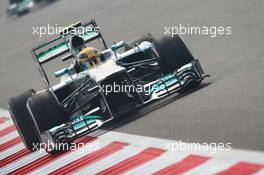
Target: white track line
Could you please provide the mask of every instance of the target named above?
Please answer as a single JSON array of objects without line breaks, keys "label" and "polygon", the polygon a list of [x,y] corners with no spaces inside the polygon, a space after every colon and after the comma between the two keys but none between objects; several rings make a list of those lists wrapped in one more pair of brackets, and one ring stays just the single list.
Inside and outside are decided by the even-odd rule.
[{"label": "white track line", "polygon": [[18,136],[18,132],[16,131],[14,131],[0,138],[0,144],[6,143],[7,142],[17,137]]},{"label": "white track line", "polygon": [[13,124],[12,120],[8,120],[4,122],[5,123],[0,124],[0,130],[2,130],[12,125],[13,125]]},{"label": "white track line", "polygon": [[[184,174],[189,175],[202,174],[207,175],[214,174],[228,168],[237,163],[243,161],[251,163],[258,163],[264,165],[264,153],[259,151],[254,151],[235,149],[228,151],[218,151],[214,154],[209,150],[183,150],[185,151],[176,150],[173,152],[168,148],[167,144],[179,144],[179,142],[172,140],[155,138],[128,134],[111,131],[99,136],[98,136],[96,140],[86,144],[96,145],[91,149],[71,151],[62,156],[50,161],[46,164],[30,173],[30,174],[41,175],[50,173],[95,151],[106,146],[115,141],[126,143],[128,143],[128,145],[122,149],[115,152],[80,169],[73,173],[77,175],[84,174],[95,174],[113,166],[139,153],[146,148],[152,147],[166,150],[166,152],[160,156],[156,158],[131,169],[124,174],[151,174],[180,161],[190,155],[196,155],[208,157],[211,159],[192,169]],[[38,151],[33,153],[28,154],[8,164],[0,169],[0,174],[7,174],[26,165],[31,163],[47,154],[48,153]],[[0,157],[0,161],[25,148],[21,142],[1,152]],[[18,132],[14,131],[0,138],[0,145],[18,136]],[[12,125],[14,124],[9,120],[0,125],[0,130]],[[264,174],[264,169],[257,173],[257,175]],[[183,143],[189,145],[192,143]],[[97,132],[103,132],[102,130]],[[2,111],[1,109],[0,116]]]},{"label": "white track line", "polygon": [[0,117],[10,118],[10,115],[8,111],[4,109],[0,108]]},{"label": "white track line", "polygon": [[187,156],[186,154],[182,153],[177,154],[177,157],[176,155],[172,156],[171,153],[165,153],[165,154],[159,157],[144,164],[124,174],[128,175],[141,174],[143,171],[145,175],[150,174],[152,174],[157,171],[163,168],[172,164],[180,161]]},{"label": "white track line", "polygon": [[210,175],[214,174],[230,167],[239,161],[233,160],[226,160],[212,159],[210,160],[209,160],[205,163],[191,170],[186,173],[183,174],[186,175],[198,175],[196,174]]},{"label": "white track line", "polygon": [[11,163],[5,166],[0,169],[0,174],[8,174],[13,171],[18,169],[25,165],[34,161],[35,160],[39,159],[39,158],[44,156],[48,153],[44,152],[41,152],[38,151],[34,152],[23,157],[18,159]]},{"label": "white track line", "polygon": [[[54,171],[55,170],[60,168],[68,164],[77,160],[86,155],[95,151],[96,150],[91,149],[89,150],[84,151],[86,152],[80,151],[82,150],[73,151],[70,153],[60,158],[50,162],[42,167],[30,173],[32,175],[43,175],[48,174]],[[99,146],[99,148],[101,148],[107,145],[112,142],[104,142],[96,140],[95,141],[90,143],[90,144],[94,144]]]},{"label": "white track line", "polygon": [[14,154],[21,150],[25,148],[23,143],[19,143],[21,144],[17,144],[9,148],[4,151],[0,152],[0,160],[2,160],[12,155],[13,154]]},{"label": "white track line", "polygon": [[[247,150],[237,149],[231,149],[233,150],[225,151],[218,151],[215,153],[210,152],[212,151],[206,150],[179,150],[175,152],[175,154],[184,153],[189,155],[191,154],[217,158],[224,160],[229,160],[244,161],[258,163],[264,163],[264,152]],[[166,144],[179,144],[177,141],[165,139],[155,138],[150,137],[133,135],[111,131],[99,136],[99,139],[106,140],[113,140],[113,138],[117,141],[119,141],[133,144],[135,146],[141,147],[146,145],[170,151],[167,149]],[[185,144],[189,145],[192,143],[186,143]]]},{"label": "white track line", "polygon": [[261,170],[258,172],[253,175],[264,175],[264,169],[262,170]]},{"label": "white track line", "polygon": [[96,174],[118,163],[124,160],[137,154],[145,148],[136,148],[130,145],[128,146],[122,150],[115,153],[101,160],[100,160],[94,164],[93,164],[82,169],[77,172],[73,173],[73,174],[77,175],[84,174]]}]

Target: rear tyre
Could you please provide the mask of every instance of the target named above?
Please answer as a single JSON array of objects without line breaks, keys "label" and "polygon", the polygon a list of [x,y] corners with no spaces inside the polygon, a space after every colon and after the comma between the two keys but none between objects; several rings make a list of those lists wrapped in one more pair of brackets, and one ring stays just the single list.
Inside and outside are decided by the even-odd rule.
[{"label": "rear tyre", "polygon": [[158,40],[154,40],[154,45],[160,57],[160,63],[161,71],[164,73],[170,73],[178,69],[184,65],[189,63],[194,60],[194,59],[191,53],[180,36],[179,35],[175,35],[172,39],[172,37],[164,37]]},{"label": "rear tyre", "polygon": [[28,98],[32,96],[35,92],[32,88],[15,97],[10,98],[8,102],[8,106],[11,117],[23,142],[26,148],[32,151],[36,151],[36,150],[34,146],[41,142],[41,140],[36,127],[27,109],[26,105]]}]

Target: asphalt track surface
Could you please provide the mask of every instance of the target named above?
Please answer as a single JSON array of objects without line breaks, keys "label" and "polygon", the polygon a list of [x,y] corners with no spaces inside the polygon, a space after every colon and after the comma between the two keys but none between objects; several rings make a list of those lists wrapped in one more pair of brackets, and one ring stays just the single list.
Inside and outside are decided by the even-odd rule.
[{"label": "asphalt track surface", "polygon": [[90,0],[59,0],[51,4],[42,5],[26,15],[19,18],[7,18],[4,13],[7,5],[5,1],[1,0],[0,7],[0,107],[6,108],[8,98],[28,88],[40,89],[42,84],[39,74],[34,68],[29,49],[42,40],[37,36],[32,34],[32,26],[60,25],[64,26],[80,20],[95,18],[109,44],[113,41],[130,40],[148,32],[158,36],[164,35],[164,26],[191,25],[196,26],[232,26],[232,34],[215,38],[199,35],[184,35],[183,37],[195,57],[199,58],[204,68],[212,77],[206,80],[201,88],[184,96],[167,98],[160,104],[155,106],[155,110],[139,113],[135,119],[124,122],[114,130],[127,133],[192,142],[223,143],[231,142],[233,148],[264,150],[264,68],[264,51],[263,47],[264,39],[264,19],[263,15],[264,7],[264,0],[241,0],[237,1],[221,0],[184,0],[179,1],[171,0],[143,0],[139,1],[125,0],[106,0],[102,1]]}]

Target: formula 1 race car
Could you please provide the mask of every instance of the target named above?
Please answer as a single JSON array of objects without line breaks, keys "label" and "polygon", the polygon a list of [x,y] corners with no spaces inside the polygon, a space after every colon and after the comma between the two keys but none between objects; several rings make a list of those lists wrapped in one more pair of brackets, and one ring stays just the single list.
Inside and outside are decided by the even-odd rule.
[{"label": "formula 1 race car", "polygon": [[[32,89],[28,90],[17,96],[9,99],[9,111],[20,135],[26,147],[32,151],[36,150],[35,145],[46,144],[59,145],[70,144],[76,139],[94,131],[113,119],[117,119],[152,102],[156,101],[176,92],[181,93],[198,86],[206,76],[198,60],[194,58],[184,43],[180,36],[168,37],[157,39],[150,34],[144,36],[131,42],[120,41],[108,47],[95,21],[91,20],[86,23],[79,22],[68,27],[61,31],[59,36],[32,49],[32,53],[34,61],[42,77],[45,84],[45,89],[38,92]],[[55,72],[53,79],[60,79],[59,83],[53,85],[44,70],[44,64],[55,60],[67,66]],[[86,56],[81,52],[97,40],[102,48],[98,53],[96,51],[97,56],[88,60],[89,66],[83,67],[80,60]],[[44,148],[51,153],[55,153],[64,149],[60,146]]]}]

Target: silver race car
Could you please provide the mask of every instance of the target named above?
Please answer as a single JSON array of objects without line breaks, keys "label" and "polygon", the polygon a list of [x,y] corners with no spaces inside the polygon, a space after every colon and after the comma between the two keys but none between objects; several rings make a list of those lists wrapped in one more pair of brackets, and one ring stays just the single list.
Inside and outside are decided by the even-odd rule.
[{"label": "silver race car", "polygon": [[[91,20],[86,23],[79,22],[68,27],[61,31],[59,36],[32,49],[33,58],[36,65],[45,84],[45,88],[37,92],[32,89],[26,91],[15,97],[10,98],[9,103],[9,111],[20,135],[26,147],[33,151],[37,150],[42,144],[53,145],[44,148],[52,154],[65,149],[65,145],[70,145],[75,139],[92,132],[101,127],[106,123],[115,119],[124,117],[130,112],[141,108],[153,102],[175,93],[181,93],[194,88],[198,86],[206,76],[198,60],[193,57],[180,36],[168,37],[157,39],[150,34],[144,36],[131,42],[122,41],[115,43],[109,47],[106,43],[95,21]],[[46,64],[54,61],[62,63],[66,66],[54,72],[53,80],[57,78],[56,83],[50,81],[47,74],[44,70]],[[99,41],[101,49],[96,49],[91,45],[99,44],[94,41]],[[52,64],[53,68],[57,64]]]}]

